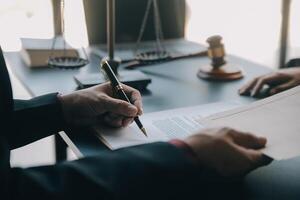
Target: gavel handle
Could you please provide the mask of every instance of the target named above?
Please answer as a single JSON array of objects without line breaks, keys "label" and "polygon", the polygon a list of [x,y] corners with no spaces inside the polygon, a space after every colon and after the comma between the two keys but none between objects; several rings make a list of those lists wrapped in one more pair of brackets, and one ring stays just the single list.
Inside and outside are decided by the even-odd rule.
[{"label": "gavel handle", "polygon": [[149,62],[141,61],[143,60],[133,59],[124,60],[120,63],[125,64],[127,64],[123,67],[126,69],[134,69],[140,67],[147,66],[160,63],[182,59],[189,58],[197,57],[201,57],[208,56],[208,51],[206,50],[204,51],[202,51],[194,53],[188,54],[172,55],[166,59],[158,59],[154,61]]}]

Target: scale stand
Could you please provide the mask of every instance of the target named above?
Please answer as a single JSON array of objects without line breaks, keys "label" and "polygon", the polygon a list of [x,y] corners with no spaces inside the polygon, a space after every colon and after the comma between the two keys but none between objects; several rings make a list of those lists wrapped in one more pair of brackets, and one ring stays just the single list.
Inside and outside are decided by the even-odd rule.
[{"label": "scale stand", "polygon": [[66,48],[65,31],[64,17],[65,7],[65,0],[60,0],[60,10],[61,30],[63,41],[63,55],[59,56],[55,55],[55,45],[58,38],[56,35],[54,39],[51,48],[51,53],[49,58],[48,60],[48,64],[50,67],[62,69],[75,69],[80,68],[88,64],[89,62],[88,57],[83,47],[82,48],[85,58],[82,58],[77,55],[75,56],[68,55]]},{"label": "scale stand", "polygon": [[[102,59],[101,63],[105,61],[109,63],[112,68],[114,72],[118,77],[121,82],[125,84],[140,90],[144,90],[151,81],[152,80],[143,73],[139,71],[125,70],[118,70],[119,66],[121,62],[121,59],[117,58],[114,56],[115,44],[115,0],[107,0],[107,38],[108,52],[108,56]],[[106,79],[103,81],[107,81]]]},{"label": "scale stand", "polygon": [[[136,48],[135,52],[136,60],[137,60],[144,63],[151,63],[156,60],[157,61],[158,60],[162,61],[167,60],[170,58],[170,54],[166,50],[164,46],[161,42],[164,38],[162,28],[159,9],[158,6],[157,0],[148,0],[145,13],[143,19],[142,23],[138,37],[136,44]],[[155,36],[155,43],[156,49],[151,51],[139,52],[139,47],[143,37],[145,30],[148,18],[150,13],[151,7],[153,7],[153,12]]]}]

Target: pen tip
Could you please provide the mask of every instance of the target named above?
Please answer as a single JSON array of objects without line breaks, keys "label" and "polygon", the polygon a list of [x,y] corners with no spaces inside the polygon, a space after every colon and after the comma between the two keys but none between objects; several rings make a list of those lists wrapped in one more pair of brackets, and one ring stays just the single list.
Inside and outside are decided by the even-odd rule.
[{"label": "pen tip", "polygon": [[146,130],[143,126],[141,129],[141,130],[144,134],[147,138],[148,136]]}]

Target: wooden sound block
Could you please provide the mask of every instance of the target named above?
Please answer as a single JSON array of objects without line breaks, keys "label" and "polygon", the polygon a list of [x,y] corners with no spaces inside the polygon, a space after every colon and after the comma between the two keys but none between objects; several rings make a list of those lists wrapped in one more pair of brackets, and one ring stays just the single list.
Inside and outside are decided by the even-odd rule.
[{"label": "wooden sound block", "polygon": [[234,65],[230,64],[225,64],[220,67],[216,68],[212,67],[214,66],[208,65],[204,66],[200,68],[199,72],[197,74],[198,77],[203,79],[214,80],[222,80],[226,81],[235,80],[243,78],[243,70],[238,67]]}]

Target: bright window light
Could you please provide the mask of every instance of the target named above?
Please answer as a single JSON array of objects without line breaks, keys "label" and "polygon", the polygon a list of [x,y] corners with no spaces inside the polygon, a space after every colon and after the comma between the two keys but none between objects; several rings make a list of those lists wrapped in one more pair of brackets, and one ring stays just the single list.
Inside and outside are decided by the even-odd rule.
[{"label": "bright window light", "polygon": [[187,29],[187,37],[192,40],[202,43],[206,43],[205,41],[207,37],[217,34],[221,35],[227,52],[233,54],[268,65],[274,66],[274,58],[273,56],[278,47],[279,41],[279,34],[281,18],[281,0],[249,0],[245,1],[237,0],[187,0],[190,11],[190,20]]},{"label": "bright window light", "polygon": [[0,8],[0,26],[2,27],[0,33],[0,43],[3,49],[7,51],[19,50],[21,48],[20,37],[41,38],[49,38],[53,36],[53,26],[52,28],[53,19],[51,9],[51,4],[50,0],[0,0],[1,7]]},{"label": "bright window light", "polygon": [[[278,59],[277,55],[278,51],[281,17],[281,6],[282,0],[222,0],[186,0],[189,7],[189,18],[186,33],[188,39],[205,44],[205,40],[210,36],[216,34],[223,35],[226,52],[237,55],[271,67],[277,66]],[[19,37],[44,38],[49,38],[53,37],[53,21],[51,0],[0,0],[1,5],[0,10],[0,26],[3,27],[0,32],[0,43],[3,49],[7,51],[12,50],[17,50],[21,48]],[[73,46],[77,48],[88,45],[88,41],[83,8],[83,0],[65,0],[65,4],[66,40]],[[292,4],[290,30],[290,44],[293,48],[290,52],[290,57],[300,56],[300,12],[297,12],[296,8],[300,8],[300,1],[293,0]]]}]

